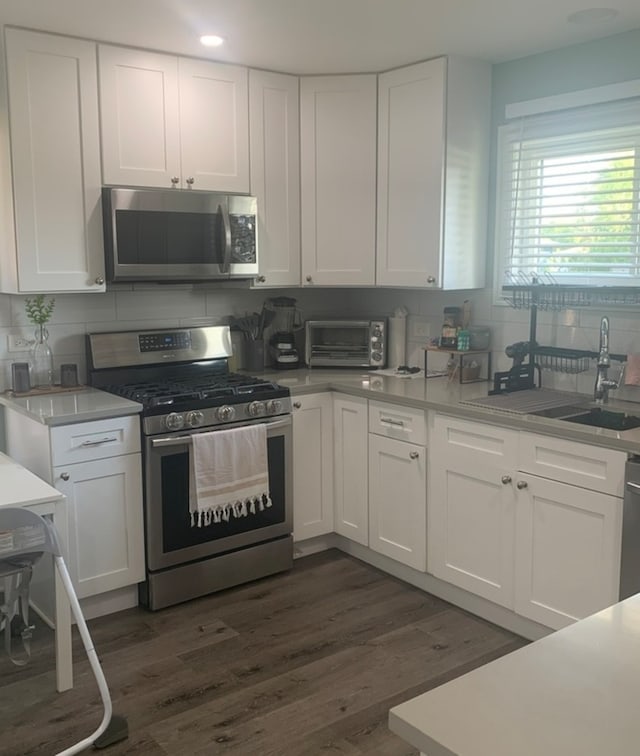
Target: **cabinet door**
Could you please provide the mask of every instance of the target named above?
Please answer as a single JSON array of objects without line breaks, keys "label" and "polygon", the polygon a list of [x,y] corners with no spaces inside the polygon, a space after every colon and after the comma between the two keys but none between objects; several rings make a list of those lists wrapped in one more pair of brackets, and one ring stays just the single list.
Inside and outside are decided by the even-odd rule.
[{"label": "cabinet door", "polygon": [[94,43],[13,29],[6,32],[8,77],[17,253],[17,290],[21,292],[64,291],[105,291],[102,229],[97,76]]},{"label": "cabinet door", "polygon": [[333,422],[331,393],[323,393],[298,398],[294,401],[293,422],[293,454],[294,540],[299,541],[331,532],[334,528],[333,501]]},{"label": "cabinet door", "polygon": [[300,231],[299,130],[299,77],[252,70],[249,75],[250,105],[250,161],[251,193],[257,198],[258,218],[259,262],[260,274],[255,283],[263,287],[298,285],[300,281]]},{"label": "cabinet door", "polygon": [[360,75],[356,76],[316,77],[302,78],[300,83],[301,165],[302,283],[325,285],[373,285],[375,276],[376,145],[376,75]]},{"label": "cabinet door", "polygon": [[368,545],[368,481],[367,468],[368,464],[367,445],[368,428],[367,423],[367,400],[356,397],[345,397],[341,395],[333,395],[335,447],[334,453],[335,531],[341,535],[364,545]]},{"label": "cabinet door", "polygon": [[428,571],[442,579],[503,606],[513,608],[515,517],[515,492],[514,483],[517,461],[518,433],[508,429],[436,414],[430,433],[428,499]]},{"label": "cabinet door", "polygon": [[516,612],[551,628],[558,629],[615,603],[618,599],[622,510],[622,499],[570,485],[520,473],[517,477],[519,485],[517,507],[516,546]]},{"label": "cabinet door", "polygon": [[99,58],[103,179],[105,184],[170,188],[180,182],[180,150],[177,58],[173,56],[110,46],[100,45]]},{"label": "cabinet door", "polygon": [[242,67],[184,58],[179,58],[179,94],[182,185],[199,190],[248,193],[249,187],[248,71]]},{"label": "cabinet door", "polygon": [[80,599],[134,584],[144,580],[144,555],[141,462],[139,453],[53,468],[54,486],[67,497],[69,571]]},{"label": "cabinet door", "polygon": [[506,607],[513,608],[513,574],[515,511],[515,498],[511,475],[508,471],[485,465],[480,461],[468,461],[461,465],[443,455],[434,454],[430,460],[428,538],[428,571],[439,578]]},{"label": "cabinet door", "polygon": [[369,547],[374,550],[422,572],[426,572],[426,539],[427,535],[426,518],[426,451],[424,447],[376,435],[369,434]]},{"label": "cabinet door", "polygon": [[441,243],[445,124],[445,90],[446,60],[440,58],[379,75],[378,194],[377,264],[377,284],[393,286],[442,286]]}]

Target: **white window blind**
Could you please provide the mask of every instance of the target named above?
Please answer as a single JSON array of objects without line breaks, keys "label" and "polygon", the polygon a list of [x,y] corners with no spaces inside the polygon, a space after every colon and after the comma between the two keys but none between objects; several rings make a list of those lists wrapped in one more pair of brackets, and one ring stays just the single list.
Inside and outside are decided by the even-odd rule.
[{"label": "white window blind", "polygon": [[496,229],[497,253],[497,281],[499,285],[528,282],[534,277],[566,284],[591,285],[640,286],[640,100],[629,100],[523,118],[500,129]]}]

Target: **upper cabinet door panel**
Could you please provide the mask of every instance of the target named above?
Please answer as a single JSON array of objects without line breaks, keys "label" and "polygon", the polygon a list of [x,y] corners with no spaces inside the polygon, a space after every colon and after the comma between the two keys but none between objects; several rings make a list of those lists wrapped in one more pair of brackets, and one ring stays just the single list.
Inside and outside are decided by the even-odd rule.
[{"label": "upper cabinet door panel", "polygon": [[251,70],[249,75],[250,89],[250,158],[251,192],[257,198],[258,214],[258,234],[260,249],[260,275],[256,283],[264,287],[294,285],[300,284],[300,229],[299,82],[298,77],[282,74]]},{"label": "upper cabinet door panel", "polygon": [[326,285],[372,285],[375,280],[376,98],[376,75],[358,75],[352,76],[306,77],[301,79],[300,101],[301,113],[302,283]]},{"label": "upper cabinet door panel", "polygon": [[443,179],[445,148],[445,90],[446,60],[442,58],[381,74],[379,78],[378,222],[377,241],[377,283],[383,285],[414,286],[438,285],[441,278],[441,242]]},{"label": "upper cabinet door panel", "polygon": [[177,57],[173,56],[101,45],[99,51],[103,177],[105,184],[159,187],[171,187],[173,178],[180,180],[180,149]]},{"label": "upper cabinet door panel", "polygon": [[22,292],[57,291],[104,291],[104,270],[100,197],[101,187],[98,111],[98,96],[95,45],[91,42],[8,28],[6,32],[8,81],[17,254],[18,290]]},{"label": "upper cabinet door panel", "polygon": [[179,62],[179,86],[182,174],[183,184],[194,189],[249,193],[248,90],[248,73],[246,68],[191,59],[181,58]]}]

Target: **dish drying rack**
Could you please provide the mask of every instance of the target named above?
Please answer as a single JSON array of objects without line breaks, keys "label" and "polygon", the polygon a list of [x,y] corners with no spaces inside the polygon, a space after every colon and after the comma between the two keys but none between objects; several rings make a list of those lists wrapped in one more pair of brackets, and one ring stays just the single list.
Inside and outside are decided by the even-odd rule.
[{"label": "dish drying rack", "polygon": [[[583,307],[597,304],[605,305],[640,304],[640,289],[620,287],[600,287],[596,289],[586,287],[557,284],[548,276],[528,283],[520,282],[504,285],[502,289],[505,300],[513,309],[530,309],[528,352],[528,362],[516,365],[509,371],[494,374],[494,388],[490,394],[536,388],[535,377],[538,373],[538,389],[541,385],[541,370],[571,374],[586,372],[591,366],[591,360],[599,358],[598,352],[594,351],[537,345],[536,338],[538,309],[558,311],[575,307]],[[610,360],[626,362],[626,355],[609,353]]]}]

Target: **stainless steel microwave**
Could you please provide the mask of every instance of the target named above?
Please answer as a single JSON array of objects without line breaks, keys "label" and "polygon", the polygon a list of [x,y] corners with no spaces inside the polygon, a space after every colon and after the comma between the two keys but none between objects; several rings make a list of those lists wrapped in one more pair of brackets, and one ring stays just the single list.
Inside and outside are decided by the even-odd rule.
[{"label": "stainless steel microwave", "polygon": [[258,274],[257,206],[255,197],[171,189],[137,189],[106,187],[102,191],[104,233],[107,280],[113,282],[191,282],[235,278],[248,278]]},{"label": "stainless steel microwave", "polygon": [[343,319],[339,320],[311,320],[305,322],[305,362],[310,367],[346,367],[379,368],[385,367],[387,350],[387,320],[383,318],[374,320]]}]

